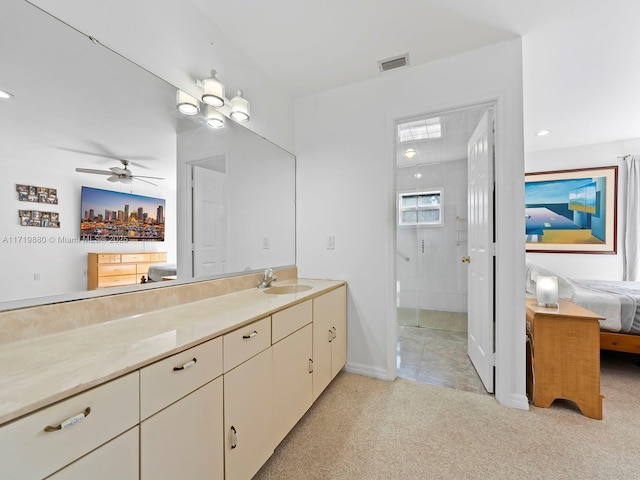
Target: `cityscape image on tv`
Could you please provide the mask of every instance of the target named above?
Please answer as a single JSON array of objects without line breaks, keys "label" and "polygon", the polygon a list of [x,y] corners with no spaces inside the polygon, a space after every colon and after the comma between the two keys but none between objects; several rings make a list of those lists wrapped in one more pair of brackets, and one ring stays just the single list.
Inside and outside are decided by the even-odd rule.
[{"label": "cityscape image on tv", "polygon": [[165,200],[151,197],[87,187],[82,186],[81,199],[81,240],[101,240],[108,241],[113,240],[136,241],[164,241],[165,207]]}]

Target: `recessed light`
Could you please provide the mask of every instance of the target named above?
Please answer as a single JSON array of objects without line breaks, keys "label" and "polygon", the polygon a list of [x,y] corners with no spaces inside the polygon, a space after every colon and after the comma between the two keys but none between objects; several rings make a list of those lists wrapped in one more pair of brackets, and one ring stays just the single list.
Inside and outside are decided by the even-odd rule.
[{"label": "recessed light", "polygon": [[419,173],[415,173],[414,176],[414,177],[418,179],[421,178],[422,178],[422,173],[418,172]]},{"label": "recessed light", "polygon": [[538,132],[535,134],[538,136],[545,136],[550,134],[550,131],[548,130],[542,130]]},{"label": "recessed light", "polygon": [[6,91],[0,90],[0,99],[9,99],[13,98],[13,95],[10,93]]}]

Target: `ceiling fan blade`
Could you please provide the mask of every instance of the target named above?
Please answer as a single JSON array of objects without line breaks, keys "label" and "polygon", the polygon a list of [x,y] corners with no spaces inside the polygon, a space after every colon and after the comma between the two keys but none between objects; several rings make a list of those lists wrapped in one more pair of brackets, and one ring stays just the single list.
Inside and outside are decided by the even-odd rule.
[{"label": "ceiling fan blade", "polygon": [[76,168],[77,173],[78,172],[87,173],[97,174],[108,175],[114,174],[110,171],[94,169]]},{"label": "ceiling fan blade", "polygon": [[120,177],[116,175],[113,175],[107,178],[107,180],[111,182],[116,182],[120,181],[121,178]]},{"label": "ceiling fan blade", "polygon": [[105,151],[105,153],[98,153],[94,151],[81,150],[77,149],[62,147],[55,147],[61,150],[80,154],[102,158],[111,159],[121,161],[127,161],[130,165],[134,165],[138,167],[146,169],[150,169],[150,167],[141,163],[136,162],[131,160],[140,160],[144,161],[149,160],[154,160],[154,158],[149,156],[131,156],[126,158],[120,157],[110,152],[106,151],[105,147],[99,144],[93,142],[96,149]]},{"label": "ceiling fan blade", "polygon": [[161,180],[165,180],[165,178],[161,177],[148,176],[132,175],[133,178],[141,179],[142,178],[147,178]]},{"label": "ceiling fan blade", "polygon": [[[157,184],[150,182],[146,180],[141,179],[143,178],[136,178],[138,177],[134,178],[138,181],[144,182],[155,186],[159,186]],[[151,177],[149,178],[153,178],[155,177]]]}]

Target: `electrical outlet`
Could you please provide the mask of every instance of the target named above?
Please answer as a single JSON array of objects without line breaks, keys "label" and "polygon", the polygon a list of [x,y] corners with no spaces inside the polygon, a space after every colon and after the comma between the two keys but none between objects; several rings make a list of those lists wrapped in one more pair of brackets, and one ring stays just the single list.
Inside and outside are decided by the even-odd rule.
[{"label": "electrical outlet", "polygon": [[327,250],[334,250],[335,248],[335,235],[331,234],[328,234],[326,238],[326,246]]},{"label": "electrical outlet", "polygon": [[263,238],[263,242],[262,247],[264,249],[269,249],[270,247],[270,237],[267,235],[266,234]]},{"label": "electrical outlet", "polygon": [[40,279],[40,273],[34,273],[34,281],[39,281]]}]

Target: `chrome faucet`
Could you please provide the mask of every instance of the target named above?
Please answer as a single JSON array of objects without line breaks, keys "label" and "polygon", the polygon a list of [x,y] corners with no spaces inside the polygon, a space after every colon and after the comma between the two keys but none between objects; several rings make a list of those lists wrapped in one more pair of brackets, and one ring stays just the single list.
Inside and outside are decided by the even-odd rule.
[{"label": "chrome faucet", "polygon": [[273,270],[270,268],[266,268],[264,272],[264,275],[262,281],[258,284],[258,288],[266,288],[271,286],[271,283],[277,280],[277,277],[273,274]]}]

